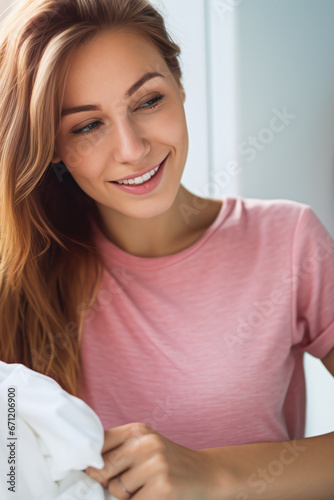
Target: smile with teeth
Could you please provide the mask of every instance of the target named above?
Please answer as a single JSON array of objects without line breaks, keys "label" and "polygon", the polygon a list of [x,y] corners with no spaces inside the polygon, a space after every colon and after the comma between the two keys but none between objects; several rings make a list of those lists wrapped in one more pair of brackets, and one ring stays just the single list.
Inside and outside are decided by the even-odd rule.
[{"label": "smile with teeth", "polygon": [[120,181],[116,181],[120,184],[124,184],[126,185],[129,184],[131,185],[138,184],[136,185],[141,184],[147,181],[153,177],[156,173],[160,167],[160,165],[159,165],[147,173],[142,176],[137,177],[133,179],[131,179]]}]

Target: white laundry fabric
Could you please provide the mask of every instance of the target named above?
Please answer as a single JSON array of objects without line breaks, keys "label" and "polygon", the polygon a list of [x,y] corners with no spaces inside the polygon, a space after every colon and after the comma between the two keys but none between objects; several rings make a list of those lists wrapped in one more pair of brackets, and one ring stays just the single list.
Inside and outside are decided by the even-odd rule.
[{"label": "white laundry fabric", "polygon": [[[100,468],[104,467],[101,452],[104,440],[104,431],[101,421],[92,409],[83,401],[67,393],[53,379],[29,369],[21,364],[8,364],[0,361],[0,499],[6,500],[117,500],[96,481],[82,471],[89,466]],[[15,388],[15,436],[10,436],[8,424],[8,388]],[[15,491],[7,489],[14,486]],[[11,466],[16,468],[11,470]]]}]

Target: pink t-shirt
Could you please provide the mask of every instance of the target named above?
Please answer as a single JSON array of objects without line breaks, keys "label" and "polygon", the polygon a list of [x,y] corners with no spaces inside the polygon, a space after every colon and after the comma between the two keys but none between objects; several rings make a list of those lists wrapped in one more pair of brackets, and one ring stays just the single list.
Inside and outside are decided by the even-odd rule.
[{"label": "pink t-shirt", "polygon": [[288,200],[265,200],[224,197],[222,207],[215,221],[195,243],[176,254],[154,258],[138,257],[125,252],[106,239],[94,223],[96,241],[105,261],[103,281],[96,301],[85,318],[82,349],[83,376],[80,396],[96,411],[106,429],[132,422],[143,422],[173,441],[193,449],[258,442],[291,440],[303,437],[305,424],[305,382],[303,368],[303,355],[305,351],[319,358],[324,357],[334,346],[334,241],[308,205]]}]

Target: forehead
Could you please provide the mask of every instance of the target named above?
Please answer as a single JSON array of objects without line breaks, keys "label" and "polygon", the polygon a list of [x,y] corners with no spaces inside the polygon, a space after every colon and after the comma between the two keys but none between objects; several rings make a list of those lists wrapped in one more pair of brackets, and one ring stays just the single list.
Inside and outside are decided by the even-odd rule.
[{"label": "forehead", "polygon": [[164,59],[152,41],[148,39],[143,35],[127,30],[116,30],[100,33],[87,43],[79,48],[74,54],[70,65],[65,87],[64,102],[76,101],[80,95],[84,98],[85,94],[93,92],[97,97],[105,92],[112,93],[119,97],[134,81],[147,72],[159,72],[168,77],[170,71]]}]

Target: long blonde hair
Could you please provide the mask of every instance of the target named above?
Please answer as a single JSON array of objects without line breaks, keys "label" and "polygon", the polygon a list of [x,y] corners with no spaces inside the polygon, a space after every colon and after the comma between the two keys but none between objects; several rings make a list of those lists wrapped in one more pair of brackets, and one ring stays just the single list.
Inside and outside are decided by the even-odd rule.
[{"label": "long blonde hair", "polygon": [[180,50],[167,33],[162,15],[146,0],[21,0],[7,16],[0,29],[0,360],[7,362],[20,362],[35,370],[53,377],[69,392],[77,395],[80,372],[80,339],[86,313],[95,300],[101,282],[103,263],[95,247],[88,221],[90,216],[99,217],[95,202],[80,189],[70,174],[61,174],[52,168],[51,162],[55,147],[55,139],[60,127],[62,101],[67,74],[74,51],[102,31],[119,27],[129,27],[147,36],[156,45],[176,79],[182,80],[178,58]]}]

